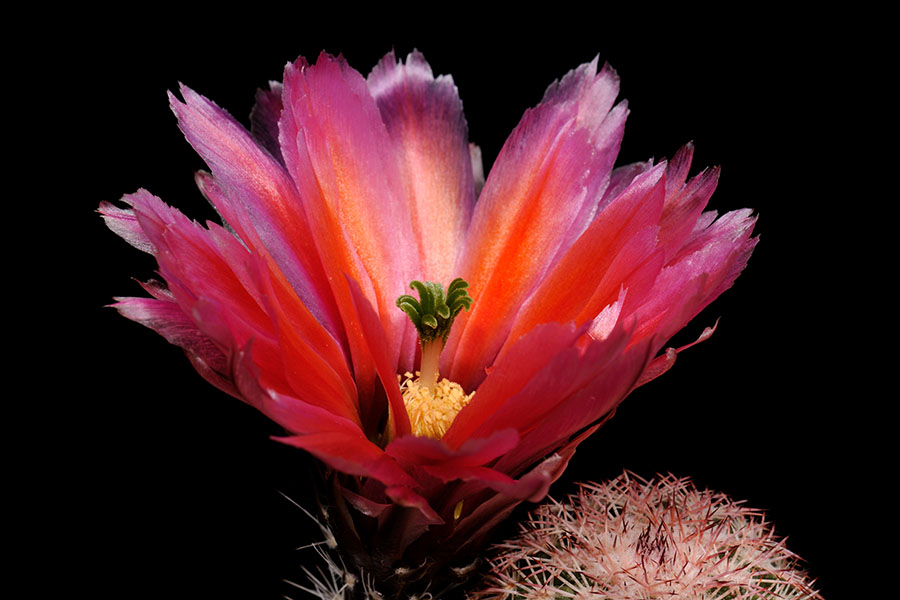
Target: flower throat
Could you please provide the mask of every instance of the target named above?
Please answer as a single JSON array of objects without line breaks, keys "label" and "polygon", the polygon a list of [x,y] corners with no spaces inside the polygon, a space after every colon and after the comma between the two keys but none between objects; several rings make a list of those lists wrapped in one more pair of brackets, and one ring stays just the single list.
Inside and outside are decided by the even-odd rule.
[{"label": "flower throat", "polygon": [[410,372],[400,377],[402,396],[414,434],[440,439],[450,426],[458,413],[471,399],[475,392],[466,395],[461,386],[446,379],[440,379],[438,370],[440,355],[448,337],[454,320],[463,309],[469,310],[473,300],[468,294],[468,283],[460,277],[451,282],[446,291],[440,283],[412,281],[410,287],[418,291],[419,300],[410,295],[401,295],[396,302],[397,306],[407,314],[416,328],[421,346],[421,360],[417,379]]}]

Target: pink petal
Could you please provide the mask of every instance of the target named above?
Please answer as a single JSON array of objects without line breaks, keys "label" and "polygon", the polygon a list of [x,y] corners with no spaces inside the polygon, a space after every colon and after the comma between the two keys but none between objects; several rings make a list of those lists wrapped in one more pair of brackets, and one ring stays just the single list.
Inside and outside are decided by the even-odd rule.
[{"label": "pink petal", "polygon": [[467,127],[457,89],[449,75],[434,78],[431,68],[420,53],[415,51],[408,55],[405,63],[397,61],[392,50],[379,62],[367,78],[368,86],[376,102],[389,135],[398,150],[397,155],[405,184],[413,230],[419,252],[418,271],[413,273],[415,278],[449,284],[457,275],[454,270],[458,253],[462,247],[475,200],[472,159],[467,141]]},{"label": "pink petal", "polygon": [[334,469],[346,474],[373,478],[388,485],[416,486],[415,481],[398,466],[395,461],[383,453],[381,449],[368,440],[361,430],[344,429],[333,431],[318,429],[309,434],[277,438],[281,442],[306,450]]},{"label": "pink petal", "polygon": [[371,499],[353,492],[344,487],[341,487],[341,494],[348,502],[352,507],[367,517],[378,518],[393,506],[391,503],[377,502]]},{"label": "pink petal", "polygon": [[[530,443],[506,455],[533,451],[534,457],[542,456],[554,448],[559,439],[572,434],[574,430],[566,430],[553,437],[536,444],[533,431],[546,428],[548,423],[561,418],[567,421],[577,421],[582,426],[590,425],[604,415],[623,398],[628,389],[623,390],[620,395],[595,395],[587,405],[574,412],[574,408],[564,408],[572,403],[572,398],[585,396],[585,390],[599,385],[597,381],[621,377],[633,384],[640,371],[636,372],[630,378],[621,365],[616,364],[627,340],[623,326],[604,340],[590,342],[586,349],[570,348],[555,355],[519,392],[512,396],[474,432],[474,436],[482,436],[492,429],[500,426],[517,428],[524,441],[528,437]],[[543,352],[539,346],[532,346],[532,352]]]},{"label": "pink petal", "polygon": [[216,342],[226,356],[254,339],[254,357],[269,385],[283,392],[293,392],[313,403],[358,422],[357,395],[341,346],[301,303],[272,260],[265,255],[252,256],[235,237],[212,223],[207,231],[146,192],[130,197],[138,220],[155,249],[161,272],[172,287],[173,297],[199,330]]},{"label": "pink petal", "polygon": [[457,480],[468,483],[478,483],[490,489],[508,496],[526,499],[536,494],[544,483],[532,480],[518,481],[506,474],[487,467],[450,467],[442,465],[430,465],[423,468],[426,472],[446,483]]},{"label": "pink petal", "polygon": [[693,342],[677,348],[667,348],[664,354],[654,359],[647,367],[642,374],[635,387],[643,385],[667,372],[674,364],[679,353],[699,343],[708,339],[714,333],[718,323],[712,327],[705,328],[699,337]]},{"label": "pink petal", "polygon": [[485,179],[481,148],[475,144],[469,143],[469,150],[473,175],[474,193],[476,199],[479,197],[485,183]]},{"label": "pink petal", "polygon": [[251,137],[249,133],[227,113],[211,101],[182,85],[183,104],[170,94],[170,104],[179,121],[179,126],[191,144],[211,168],[218,184],[226,193],[208,195],[222,215],[226,215],[247,246],[264,248],[271,254],[303,302],[335,336],[342,336],[338,314],[296,189],[283,167]]},{"label": "pink petal", "polygon": [[[413,278],[411,270],[417,256],[403,182],[391,140],[364,79],[341,58],[335,59],[323,53],[314,67],[302,61],[287,65],[284,78],[283,111],[280,123],[280,140],[287,167],[301,192],[314,239],[345,322],[353,322],[346,310],[352,305],[344,274],[356,281],[377,312],[387,333],[388,353],[395,372],[398,365],[412,367],[414,339],[404,333],[412,328],[404,314],[396,308],[395,301]],[[356,331],[348,331],[354,363],[362,367],[366,362],[362,355],[365,344]],[[400,361],[401,344],[404,354]]]},{"label": "pink petal", "polygon": [[500,152],[477,203],[459,273],[470,283],[470,291],[475,301],[472,310],[458,319],[447,345],[442,364],[451,379],[470,389],[483,377],[482,369],[489,365],[509,333],[514,315],[547,271],[590,222],[607,182],[620,142],[627,111],[623,103],[612,109],[618,90],[618,79],[608,66],[598,74],[596,60],[569,73],[561,82],[550,86],[541,104],[527,112]]},{"label": "pink petal", "polygon": [[675,252],[681,248],[690,234],[717,185],[719,173],[717,168],[702,172],[685,185],[685,183],[693,154],[693,144],[688,144],[677,152],[669,164],[666,174],[666,202],[661,216],[659,242],[665,253],[665,260],[670,260]]},{"label": "pink petal", "polygon": [[[615,199],[609,203],[545,278],[517,316],[505,348],[540,323],[552,321],[561,322],[574,321],[578,326],[596,317],[602,309],[616,300],[622,288],[628,291],[633,285],[642,288],[637,294],[642,298],[653,282],[662,265],[658,260],[654,263],[651,259],[657,248],[658,223],[665,197],[664,163],[640,175]],[[649,269],[641,269],[645,265],[649,265]]]},{"label": "pink petal", "polygon": [[[123,316],[148,327],[160,334],[169,342],[183,349],[197,371],[209,382],[219,389],[233,396],[238,396],[237,390],[231,381],[230,359],[217,345],[198,329],[194,322],[182,310],[174,300],[166,297],[164,291],[157,287],[159,298],[116,298],[117,303],[113,305]],[[153,285],[146,283],[145,288]]]},{"label": "pink petal", "polygon": [[759,238],[750,238],[755,220],[748,209],[728,213],[709,225],[710,214],[701,219],[688,241],[659,276],[655,284],[633,313],[638,322],[638,328],[633,334],[633,344],[649,336],[653,336],[662,344],[684,326],[704,308],[733,283],[745,266]]},{"label": "pink petal", "polygon": [[611,335],[619,321],[620,316],[622,312],[624,301],[627,295],[626,290],[623,285],[616,302],[608,305],[601,311],[599,315],[592,320],[588,332],[587,332],[591,339],[596,340],[605,340]]},{"label": "pink petal", "polygon": [[[241,204],[233,202],[226,187],[219,183],[212,174],[204,171],[196,171],[194,179],[200,192],[218,214],[223,227],[232,233],[246,245],[255,248],[262,248],[263,244],[256,233],[249,216]],[[247,240],[251,240],[248,244]]]},{"label": "pink petal", "polygon": [[228,311],[249,329],[247,336],[251,337],[271,329],[271,324],[259,302],[259,294],[254,292],[250,276],[242,271],[246,268],[244,261],[249,260],[249,254],[233,236],[225,235],[216,239],[211,232],[190,221],[180,212],[169,207],[157,198],[143,190],[126,198],[134,207],[135,214],[145,234],[154,247],[161,273],[168,283],[174,297],[188,315],[199,297],[205,296],[229,307]]},{"label": "pink petal", "polygon": [[132,246],[144,252],[152,254],[154,250],[152,243],[147,238],[132,210],[119,208],[108,202],[102,202],[98,210],[101,214],[107,226],[115,233],[121,237]]},{"label": "pink petal", "polygon": [[628,188],[636,178],[652,169],[654,165],[652,160],[648,160],[618,167],[614,169],[611,174],[609,184],[604,192],[599,205],[598,212],[604,208],[609,202],[618,197]]}]

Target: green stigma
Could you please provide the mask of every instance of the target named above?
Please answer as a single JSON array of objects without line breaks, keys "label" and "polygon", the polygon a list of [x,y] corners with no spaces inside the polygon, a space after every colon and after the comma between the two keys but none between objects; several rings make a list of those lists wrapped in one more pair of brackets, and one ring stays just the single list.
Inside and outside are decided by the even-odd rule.
[{"label": "green stigma", "polygon": [[446,292],[441,284],[433,282],[413,280],[409,286],[419,292],[419,300],[410,295],[401,295],[396,302],[397,306],[407,314],[416,328],[423,348],[438,339],[441,339],[441,348],[445,344],[454,320],[463,309],[469,309],[473,301],[467,290],[469,284],[460,277],[451,282]]}]

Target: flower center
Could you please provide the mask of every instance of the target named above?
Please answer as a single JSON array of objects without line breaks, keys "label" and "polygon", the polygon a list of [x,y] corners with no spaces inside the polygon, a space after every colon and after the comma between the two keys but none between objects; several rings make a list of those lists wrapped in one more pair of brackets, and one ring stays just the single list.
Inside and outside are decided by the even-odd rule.
[{"label": "flower center", "polygon": [[440,355],[456,316],[464,309],[468,309],[474,300],[467,293],[468,283],[460,278],[456,278],[445,291],[441,283],[413,281],[409,286],[419,292],[419,300],[410,295],[402,295],[397,300],[397,306],[409,316],[417,330],[421,347],[421,361],[417,379],[410,373],[405,373],[405,380],[399,376],[404,404],[410,419],[412,430],[415,435],[440,439],[450,426],[458,413],[471,399],[475,392],[467,395],[459,384],[445,379],[439,380],[438,368]]},{"label": "flower center", "polygon": [[413,433],[418,436],[424,436],[441,439],[461,409],[468,404],[475,393],[466,394],[460,385],[445,378],[441,379],[431,388],[422,383],[421,378],[414,378],[413,374],[406,372],[402,378],[398,375],[401,382],[402,397],[409,417]]}]

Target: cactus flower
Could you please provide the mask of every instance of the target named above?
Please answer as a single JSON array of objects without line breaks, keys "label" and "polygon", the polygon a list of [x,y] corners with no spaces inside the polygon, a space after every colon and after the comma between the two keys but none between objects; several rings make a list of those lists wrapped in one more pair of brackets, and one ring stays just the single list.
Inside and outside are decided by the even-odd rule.
[{"label": "cactus flower", "polygon": [[222,223],[195,223],[145,190],[124,196],[122,205],[103,203],[99,209],[112,231],[157,259],[161,280],[144,283],[148,297],[117,298],[116,308],[126,317],[150,327],[183,350],[198,372],[214,386],[258,408],[286,430],[279,440],[310,452],[329,468],[333,506],[328,517],[343,550],[363,571],[400,589],[474,553],[489,531],[520,502],[540,500],[565,468],[576,446],[596,429],[631,390],[669,369],[680,349],[666,349],[667,340],[736,280],[755,244],[751,211],[741,210],[718,216],[705,208],[718,180],[717,168],[688,177],[693,149],[686,145],[671,160],[614,167],[628,110],[625,101],[616,103],[619,82],[614,70],[593,60],[549,86],[541,102],[524,114],[484,180],[479,149],[470,143],[457,89],[449,76],[435,77],[422,55],[414,52],[401,62],[390,52],[365,78],[342,59],[322,54],[313,65],[301,58],[285,67],[283,82],[259,91],[248,129],[208,99],[185,86],[169,99],[180,129],[211,170],[196,174],[198,187],[222,217]]}]

